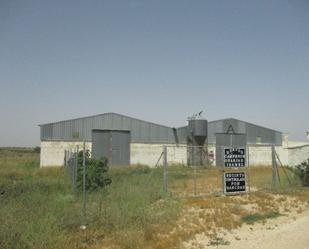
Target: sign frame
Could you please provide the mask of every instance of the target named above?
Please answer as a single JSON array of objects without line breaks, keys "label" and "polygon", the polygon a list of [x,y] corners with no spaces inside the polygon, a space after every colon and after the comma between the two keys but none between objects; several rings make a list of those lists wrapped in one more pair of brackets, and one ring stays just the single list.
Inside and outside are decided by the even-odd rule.
[{"label": "sign frame", "polygon": [[[247,192],[247,173],[244,171],[240,172],[223,172],[223,191],[225,195],[233,195],[246,194]],[[244,180],[240,181],[233,181],[236,182],[241,182],[245,183],[240,186],[244,186],[244,190],[240,190],[232,191],[231,192],[227,191],[227,181],[228,177],[226,175],[228,174],[243,174],[243,176]]]},{"label": "sign frame", "polygon": [[[247,167],[247,154],[246,147],[229,146],[223,148],[223,163],[224,168],[243,168]],[[227,158],[228,156],[226,153],[229,149],[230,151],[231,158]],[[240,150],[244,151],[240,154],[236,152],[236,154],[233,154],[234,151],[242,151]],[[238,160],[242,160],[242,162],[241,162]],[[231,160],[232,161],[227,161],[227,160]],[[231,164],[232,165],[227,165],[227,164]],[[236,164],[241,164],[239,165]]]}]

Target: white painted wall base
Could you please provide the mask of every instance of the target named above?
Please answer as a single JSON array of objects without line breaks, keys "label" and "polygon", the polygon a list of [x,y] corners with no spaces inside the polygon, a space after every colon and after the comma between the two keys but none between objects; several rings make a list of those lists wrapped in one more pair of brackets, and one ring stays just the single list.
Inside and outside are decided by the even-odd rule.
[{"label": "white painted wall base", "polygon": [[[64,164],[64,156],[65,150],[70,150],[75,151],[77,145],[79,146],[79,150],[82,150],[83,146],[83,142],[65,141],[41,141],[40,165],[40,167],[53,166],[63,166]],[[86,149],[91,151],[91,147],[92,143],[88,142],[86,142]]]},{"label": "white painted wall base", "polygon": [[297,147],[293,147],[289,148],[288,152],[289,164],[292,166],[298,165],[302,162],[303,162],[309,158],[309,143],[308,145]]},{"label": "white painted wall base", "polygon": [[159,144],[149,144],[135,143],[131,143],[130,149],[131,151],[131,156],[130,161],[131,165],[141,164],[150,166],[151,167],[155,166],[156,164],[161,165],[163,164],[163,158],[159,159],[163,151],[163,146],[166,145],[167,147],[167,160],[168,164],[187,164],[187,147],[184,145],[175,146],[177,145]]},{"label": "white painted wall base", "polygon": [[[64,151],[67,150],[75,151],[77,144],[82,150],[83,142],[63,141],[41,141],[41,150],[40,165],[41,167],[52,166],[63,166],[64,162]],[[159,159],[163,150],[163,144],[153,144],[131,143],[130,148],[130,164],[134,165],[139,164],[147,165],[152,167],[157,164],[162,165],[163,161],[163,158]],[[309,158],[309,143],[302,143],[300,144],[291,142],[288,146],[276,146],[276,151],[283,165],[295,166]],[[271,165],[272,160],[271,151],[271,146],[265,147],[259,147],[249,146],[249,160],[250,166],[256,166],[258,165],[267,166]],[[182,144],[178,146],[166,144],[168,153],[167,158],[168,164],[187,164],[187,148],[185,144]],[[215,146],[209,144],[208,149],[210,153],[212,150],[215,160]],[[90,142],[86,142],[86,149],[91,151],[92,143]],[[214,160],[212,165],[216,165]]]},{"label": "white painted wall base", "polygon": [[[309,158],[309,143],[300,142],[300,143],[291,141],[284,146],[276,146],[275,149],[278,156],[280,160],[283,165],[287,165],[293,167],[301,163]],[[271,156],[271,146],[267,147],[249,147],[249,161],[251,166],[260,165],[271,165],[272,161]]]}]

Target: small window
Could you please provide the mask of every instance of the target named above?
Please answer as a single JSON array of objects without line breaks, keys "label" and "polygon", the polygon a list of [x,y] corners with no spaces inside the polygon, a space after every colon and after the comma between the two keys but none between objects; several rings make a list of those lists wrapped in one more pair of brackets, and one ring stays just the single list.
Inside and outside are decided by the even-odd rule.
[{"label": "small window", "polygon": [[257,136],[256,139],[256,143],[259,144],[262,142],[262,137],[261,136]]}]

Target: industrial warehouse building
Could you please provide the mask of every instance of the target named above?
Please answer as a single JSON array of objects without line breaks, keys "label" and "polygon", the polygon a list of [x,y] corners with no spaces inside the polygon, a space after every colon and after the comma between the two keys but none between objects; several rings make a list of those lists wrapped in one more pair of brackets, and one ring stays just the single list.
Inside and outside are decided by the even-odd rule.
[{"label": "industrial warehouse building", "polygon": [[[149,122],[119,114],[113,113],[102,114],[40,125],[41,152],[40,167],[49,166],[60,166],[64,165],[65,150],[76,150],[77,145],[81,150],[84,140],[86,143],[86,147],[91,153],[93,158],[107,157],[111,165],[129,165],[142,164],[153,166],[157,164],[161,154],[163,145],[167,145],[168,155],[168,163],[183,164],[188,164],[194,157],[188,153],[188,146],[193,146],[198,145],[205,148],[205,151],[214,157],[212,163],[215,164],[216,144],[216,138],[218,134],[229,132],[245,134],[246,144],[250,149],[250,165],[270,165],[271,161],[270,151],[272,146],[276,146],[277,153],[280,157],[283,164],[289,164],[289,154],[286,146],[287,142],[282,132],[260,126],[239,120],[231,118],[207,122],[206,120],[190,120],[187,126],[175,128]],[[193,126],[200,130],[204,135],[198,144],[190,139]],[[195,137],[199,139],[199,134]]]}]

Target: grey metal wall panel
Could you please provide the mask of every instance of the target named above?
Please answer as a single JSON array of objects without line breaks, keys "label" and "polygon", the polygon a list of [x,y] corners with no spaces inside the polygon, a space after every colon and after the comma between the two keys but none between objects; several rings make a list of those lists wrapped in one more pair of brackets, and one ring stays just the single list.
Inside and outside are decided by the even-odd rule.
[{"label": "grey metal wall panel", "polygon": [[129,130],[131,133],[131,141],[138,143],[175,143],[175,139],[173,133],[173,129],[169,127],[164,126],[148,122],[113,113],[104,114],[88,117],[64,121],[49,124],[41,125],[41,140],[84,140],[91,141],[93,137],[91,133],[93,129],[110,130]]},{"label": "grey metal wall panel", "polygon": [[102,123],[104,121],[97,116],[93,118],[94,120],[94,127],[92,128],[97,129],[98,129],[98,128],[103,126]]},{"label": "grey metal wall panel", "polygon": [[141,133],[141,128],[140,130],[141,123],[136,120],[132,120],[132,127],[131,134],[132,142],[137,142],[142,140]]},{"label": "grey metal wall panel", "polygon": [[276,131],[275,134],[275,144],[280,145],[282,144],[282,142],[283,136],[282,138],[283,134],[281,133]]},{"label": "grey metal wall panel", "polygon": [[[84,140],[91,141],[93,137],[91,133],[93,129],[112,130],[129,130],[131,133],[131,142],[138,143],[175,143],[175,136],[172,128],[137,119],[114,113],[107,113],[94,116],[70,120],[47,124],[41,125],[41,140]],[[213,144],[216,142],[215,133],[224,133],[231,123],[236,133],[247,133],[247,143],[256,143],[257,137],[261,137],[263,143],[278,144],[282,144],[282,133],[274,130],[269,129],[235,119],[223,119],[225,120],[220,120],[208,122],[208,143]],[[187,143],[187,126],[183,127],[177,128],[177,133],[179,137],[179,143]]]},{"label": "grey metal wall panel", "polygon": [[150,128],[150,141],[156,141],[157,137],[157,135],[159,132],[159,128],[157,126],[153,125],[151,125]]},{"label": "grey metal wall panel", "polygon": [[242,121],[238,121],[238,133],[245,133],[246,131],[246,123]]},{"label": "grey metal wall panel", "polygon": [[272,144],[281,145],[282,143],[282,133],[280,132],[269,129],[252,124],[248,123],[246,124],[247,138],[249,144],[253,144],[257,143],[257,138],[260,137],[261,141],[261,143],[266,144]]},{"label": "grey metal wall panel", "polygon": [[233,129],[235,133],[239,133],[238,128],[238,124],[237,120],[231,119],[227,119],[223,121],[223,131],[221,132],[226,132],[230,129],[231,129],[232,126],[232,130]]},{"label": "grey metal wall panel", "polygon": [[187,126],[185,126],[183,127],[177,128],[177,136],[178,134],[179,143],[187,143],[187,141],[188,131]]},{"label": "grey metal wall panel", "polygon": [[100,158],[104,157],[108,159],[110,165],[130,165],[130,135],[129,131],[122,131],[100,130],[92,130],[92,157],[96,159],[100,159]]},{"label": "grey metal wall panel", "polygon": [[111,164],[114,165],[129,165],[130,163],[130,133],[125,131],[112,131],[112,135],[111,146],[112,153]]},{"label": "grey metal wall panel", "polygon": [[53,126],[49,124],[42,126],[41,129],[41,138],[52,139],[53,137]]},{"label": "grey metal wall panel", "polygon": [[110,138],[111,134],[110,131],[104,131],[94,130],[92,133],[92,157],[96,159],[99,159],[103,157],[107,158],[110,162],[111,155],[110,150]]},{"label": "grey metal wall panel", "polygon": [[224,120],[213,121],[208,123],[208,143],[216,144],[215,133],[224,133],[228,129],[229,125],[232,125],[234,132],[239,133],[247,133],[247,144],[257,144],[257,137],[261,137],[261,144],[271,144],[282,145],[282,134],[281,132],[266,128],[256,125],[242,121],[234,119],[226,119]]},{"label": "grey metal wall panel", "polygon": [[70,139],[70,134],[73,134],[73,127],[71,123],[67,122],[65,122],[64,125],[64,139],[66,140]]},{"label": "grey metal wall panel", "polygon": [[213,145],[216,141],[215,134],[218,132],[223,132],[221,131],[217,131],[216,129],[217,127],[215,126],[219,123],[209,122],[208,123],[208,143],[213,143]]},{"label": "grey metal wall panel", "polygon": [[216,142],[216,138],[215,134],[218,133],[223,133],[224,131],[223,125],[223,121],[221,120],[216,121],[208,122],[208,143],[211,144],[215,144]]},{"label": "grey metal wall panel", "polygon": [[246,134],[236,134],[238,135],[231,134],[227,134],[219,133],[217,134],[216,135],[216,166],[223,167],[224,163],[224,148],[231,147],[241,147],[246,148],[247,142]]},{"label": "grey metal wall panel", "polygon": [[145,141],[147,142],[150,141],[149,138],[149,127],[152,125],[150,125],[145,122],[141,122],[140,124],[140,128],[141,138]]}]

